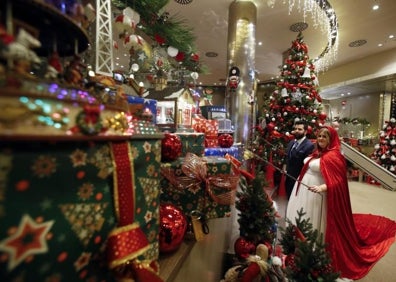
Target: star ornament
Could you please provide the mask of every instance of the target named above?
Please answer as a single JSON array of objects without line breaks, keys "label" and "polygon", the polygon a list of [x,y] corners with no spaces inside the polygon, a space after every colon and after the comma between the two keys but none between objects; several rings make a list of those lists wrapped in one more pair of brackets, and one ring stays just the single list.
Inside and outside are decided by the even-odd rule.
[{"label": "star ornament", "polygon": [[10,271],[12,270],[27,258],[32,255],[40,254],[48,252],[48,248],[45,237],[48,233],[54,222],[53,220],[41,223],[37,223],[28,215],[24,215],[15,234],[14,234],[0,242],[0,251],[3,251],[9,254],[8,269]]}]

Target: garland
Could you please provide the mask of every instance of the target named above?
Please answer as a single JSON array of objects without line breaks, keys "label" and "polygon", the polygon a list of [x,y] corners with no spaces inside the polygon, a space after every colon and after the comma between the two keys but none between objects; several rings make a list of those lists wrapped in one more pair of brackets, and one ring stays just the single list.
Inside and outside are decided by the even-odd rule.
[{"label": "garland", "polygon": [[369,125],[370,123],[367,119],[363,118],[351,118],[353,119],[347,118],[343,118],[336,120],[339,122],[345,124],[351,123],[357,125],[361,124],[362,125]]},{"label": "garland", "polygon": [[195,38],[192,28],[188,26],[186,20],[181,18],[178,16],[170,16],[168,12],[165,12],[165,7],[169,2],[169,0],[142,0],[138,1],[134,0],[112,0],[112,4],[121,10],[129,7],[135,10],[140,16],[140,21],[139,28],[153,40],[163,46],[171,46],[178,49],[184,56],[179,61],[189,70],[203,73],[205,69],[194,56],[196,49],[194,44]]}]

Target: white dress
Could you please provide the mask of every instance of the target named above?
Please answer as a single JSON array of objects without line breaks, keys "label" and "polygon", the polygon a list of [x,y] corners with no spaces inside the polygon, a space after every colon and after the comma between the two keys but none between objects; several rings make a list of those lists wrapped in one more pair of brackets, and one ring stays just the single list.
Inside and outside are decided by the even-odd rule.
[{"label": "white dress", "polygon": [[[297,195],[296,194],[298,183],[297,181],[294,187],[287,206],[286,216],[294,225],[298,216],[297,212],[302,208],[305,213],[304,218],[309,218],[313,226],[313,229],[316,229],[324,235],[325,233],[327,206],[327,192],[316,193],[309,191],[307,186],[311,186],[320,185],[325,183],[320,172],[320,159],[318,158],[310,161],[309,166],[301,181]],[[309,158],[305,158],[304,162],[307,162]]]}]

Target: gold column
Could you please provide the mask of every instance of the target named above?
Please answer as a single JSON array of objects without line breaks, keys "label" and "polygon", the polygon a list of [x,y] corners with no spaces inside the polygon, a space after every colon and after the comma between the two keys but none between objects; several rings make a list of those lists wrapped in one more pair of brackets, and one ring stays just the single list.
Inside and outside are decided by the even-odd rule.
[{"label": "gold column", "polygon": [[246,146],[252,129],[255,123],[256,109],[256,82],[255,59],[255,49],[256,43],[255,39],[256,27],[256,19],[257,9],[254,3],[250,1],[233,1],[229,7],[228,44],[228,59],[227,63],[229,71],[233,67],[238,67],[240,71],[240,79],[238,87],[235,91],[227,91],[226,101],[227,109],[229,113],[231,121],[234,126],[234,139],[236,143],[240,143],[242,146]]}]

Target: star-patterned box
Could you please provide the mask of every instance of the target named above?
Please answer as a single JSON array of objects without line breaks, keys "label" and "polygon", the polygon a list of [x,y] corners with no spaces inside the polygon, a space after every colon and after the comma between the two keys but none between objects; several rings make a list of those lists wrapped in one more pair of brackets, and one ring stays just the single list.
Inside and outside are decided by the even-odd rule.
[{"label": "star-patterned box", "polygon": [[[132,256],[142,262],[155,263],[159,256],[158,236],[159,232],[159,200],[160,140],[150,135],[151,139],[139,139],[135,140],[128,138],[114,142],[108,141],[27,141],[0,141],[0,257],[0,281],[115,281],[114,272],[109,269],[109,260],[106,253],[108,235],[114,228],[131,223],[139,227],[144,237],[145,250]],[[117,193],[125,183],[126,194],[134,196],[124,200]],[[124,148],[129,153],[116,155],[115,144]],[[125,172],[132,176],[124,180]],[[127,164],[122,168],[118,168],[121,163]],[[126,218],[122,214],[123,210],[127,212]]]},{"label": "star-patterned box", "polygon": [[204,133],[200,133],[192,132],[191,133],[185,132],[181,133],[177,132],[175,134],[181,139],[182,145],[182,152],[181,156],[184,157],[189,152],[194,154],[198,156],[202,156],[204,155],[205,147],[205,135]]}]

